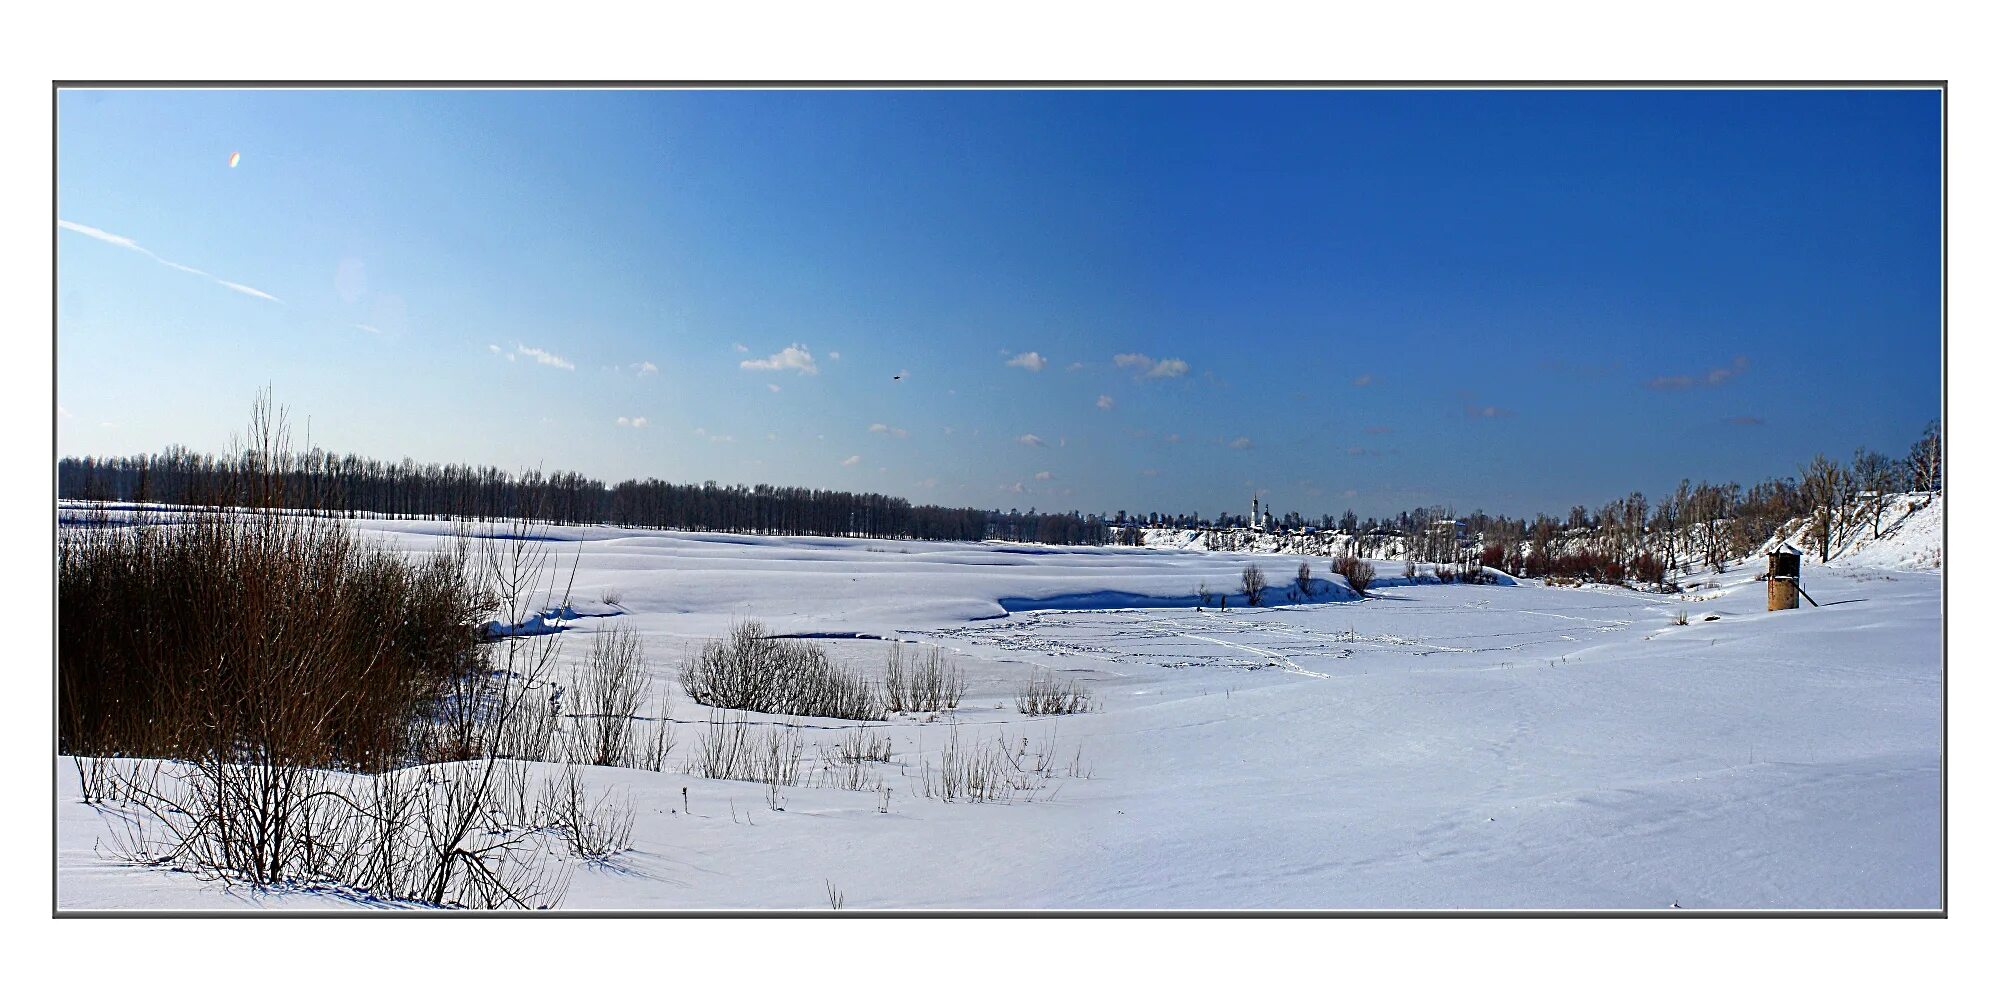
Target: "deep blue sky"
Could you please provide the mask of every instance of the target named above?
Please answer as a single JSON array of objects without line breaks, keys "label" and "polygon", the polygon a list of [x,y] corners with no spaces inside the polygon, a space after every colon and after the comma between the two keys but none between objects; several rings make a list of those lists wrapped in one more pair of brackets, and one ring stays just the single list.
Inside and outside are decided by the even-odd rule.
[{"label": "deep blue sky", "polygon": [[58,436],[64,454],[223,448],[266,382],[321,445],[375,455],[640,476],[882,490],[921,501],[1039,509],[1242,511],[1257,488],[1281,511],[1383,514],[1422,503],[1527,515],[1700,477],[1749,481],[1864,444],[1897,454],[1940,409],[1940,100],[1935,92],[211,92],[67,92],[58,99]]}]

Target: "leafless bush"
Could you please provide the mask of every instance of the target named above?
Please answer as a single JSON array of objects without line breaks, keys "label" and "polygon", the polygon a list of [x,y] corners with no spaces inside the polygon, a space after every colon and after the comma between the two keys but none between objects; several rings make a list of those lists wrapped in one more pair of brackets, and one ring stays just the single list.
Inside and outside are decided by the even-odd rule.
[{"label": "leafless bush", "polygon": [[1351,554],[1343,554],[1333,559],[1331,571],[1335,574],[1345,577],[1351,588],[1360,593],[1366,593],[1376,576],[1372,563]]},{"label": "leafless bush", "polygon": [[1025,734],[1017,742],[1001,731],[991,741],[968,746],[961,740],[959,728],[954,723],[935,765],[926,758],[919,772],[919,791],[926,797],[946,801],[991,802],[1034,801],[1060,776],[1088,777],[1079,747],[1068,761],[1065,773],[1054,728],[1049,729],[1039,744],[1032,745]]},{"label": "leafless bush", "polygon": [[849,731],[838,745],[838,758],[845,762],[890,762],[894,743],[892,738],[873,728],[859,728]]},{"label": "leafless bush", "polygon": [[1074,680],[1059,680],[1049,674],[1037,672],[1030,679],[1028,683],[1016,696],[1016,708],[1024,714],[1032,716],[1082,713],[1094,710],[1094,698]]},{"label": "leafless bush", "polygon": [[825,882],[825,887],[830,908],[834,910],[843,909],[845,900],[844,893],[839,890],[830,879]]},{"label": "leafless bush", "polygon": [[695,661],[682,671],[682,684],[689,697],[698,703],[722,709],[876,721],[884,715],[874,690],[860,674],[832,665],[821,646],[801,640],[770,638],[761,623],[750,621],[737,625],[725,639],[705,643]]},{"label": "leafless bush", "polygon": [[1672,618],[1672,624],[1679,626],[1684,626],[1688,624],[1688,616],[1686,608],[1677,608]]},{"label": "leafless bush", "polygon": [[79,779],[79,800],[86,804],[99,805],[116,799],[120,785],[112,760],[100,757],[73,756],[71,760]]},{"label": "leafless bush", "polygon": [[639,766],[645,769],[664,772],[668,758],[676,744],[675,725],[670,715],[668,698],[663,694],[659,699],[653,733],[643,744]]},{"label": "leafless bush", "polygon": [[112,853],[125,861],[175,868],[201,879],[261,885],[343,885],[383,899],[413,901],[444,907],[548,909],[559,903],[569,876],[534,843],[536,829],[509,821],[492,792],[501,785],[493,776],[501,761],[481,760],[440,770],[397,770],[378,775],[346,773],[267,763],[195,763],[118,772],[129,807],[120,816]]},{"label": "leafless bush", "polygon": [[537,811],[543,828],[555,832],[574,856],[586,859],[601,859],[630,848],[635,822],[635,811],[629,795],[615,802],[609,789],[592,802],[588,797],[575,766],[565,766],[559,775],[544,784]]},{"label": "leafless bush", "polygon": [[[476,646],[478,620],[492,606],[517,622],[523,607],[558,605],[554,559],[523,522],[510,526],[510,541],[459,539],[413,574],[398,570],[400,559],[357,559],[338,522],[273,513],[201,515],[140,544],[142,553],[219,559],[216,569],[170,565],[164,579],[194,584],[194,598],[180,592],[149,604],[149,612],[179,599],[199,608],[221,593],[245,603],[178,621],[169,639],[143,639],[135,647],[192,657],[186,685],[148,696],[149,727],[94,725],[86,696],[71,701],[77,741],[139,737],[179,759],[170,769],[111,769],[116,789],[91,788],[92,796],[121,801],[115,851],[133,861],[178,867],[203,878],[271,885],[335,883],[382,897],[450,907],[553,907],[569,884],[566,869],[551,860],[526,801],[526,770],[505,755],[545,757],[561,691],[551,681],[559,635],[508,638],[494,647]],[[92,692],[87,666],[72,672],[71,693]],[[449,765],[402,770],[412,759],[459,759]],[[451,664],[443,673],[407,667],[413,660]],[[95,599],[119,589],[80,589]],[[616,828],[616,814],[595,823]],[[65,653],[91,646],[80,638]]]},{"label": "leafless bush", "polygon": [[75,755],[189,757],[213,746],[257,745],[297,762],[374,770],[401,764],[412,724],[448,684],[484,669],[476,629],[486,602],[469,570],[467,549],[455,544],[414,562],[362,543],[337,520],[276,512],[212,511],[168,523],[139,522],[136,526],[65,526],[58,541],[58,691],[61,751]]},{"label": "leafless bush", "polygon": [[1241,590],[1248,605],[1252,607],[1261,606],[1265,584],[1265,578],[1260,568],[1256,566],[1249,566],[1243,570],[1241,578]]},{"label": "leafless bush", "polygon": [[885,707],[890,712],[930,713],[955,708],[959,705],[964,689],[963,672],[957,666],[946,664],[942,649],[934,646],[928,648],[923,657],[912,667],[905,664],[902,643],[891,644],[883,682]]},{"label": "leafless bush", "polygon": [[713,779],[749,781],[768,784],[797,785],[804,748],[803,739],[795,726],[753,726],[744,715],[714,712],[699,735],[687,765],[688,774]]},{"label": "leafless bush", "polygon": [[921,766],[920,777],[924,796],[949,802],[963,800],[974,802],[1003,802],[1011,799],[1015,788],[1007,778],[1011,767],[1004,748],[987,743],[967,748],[961,741],[958,726],[953,724],[936,766],[926,759]]},{"label": "leafless bush", "polygon": [[637,635],[627,626],[618,625],[596,634],[585,668],[572,674],[570,702],[574,716],[572,762],[601,766],[628,766],[634,762],[632,722],[647,689],[642,645]]}]

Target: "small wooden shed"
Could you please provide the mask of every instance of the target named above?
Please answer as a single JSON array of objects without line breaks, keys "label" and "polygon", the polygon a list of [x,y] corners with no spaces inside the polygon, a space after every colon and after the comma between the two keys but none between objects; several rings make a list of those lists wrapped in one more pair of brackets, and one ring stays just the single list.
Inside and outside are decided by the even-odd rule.
[{"label": "small wooden shed", "polygon": [[1775,611],[1798,608],[1799,604],[1802,553],[1789,544],[1781,543],[1770,551],[1768,557],[1768,611]]}]

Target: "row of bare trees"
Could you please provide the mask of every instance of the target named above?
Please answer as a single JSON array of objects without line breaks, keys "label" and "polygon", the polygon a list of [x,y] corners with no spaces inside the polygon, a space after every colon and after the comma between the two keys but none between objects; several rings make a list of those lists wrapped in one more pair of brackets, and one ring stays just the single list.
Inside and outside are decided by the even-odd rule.
[{"label": "row of bare trees", "polygon": [[271,507],[285,503],[333,513],[401,518],[502,521],[528,516],[547,522],[744,533],[967,541],[994,539],[1059,544],[1106,544],[1112,540],[1108,525],[1097,515],[986,510],[915,504],[889,495],[761,484],[750,486],[632,479],[612,485],[570,472],[514,474],[490,467],[387,462],[320,451],[237,449],[221,457],[175,447],[158,454],[129,457],[68,457],[58,463],[59,497],[219,507]]}]

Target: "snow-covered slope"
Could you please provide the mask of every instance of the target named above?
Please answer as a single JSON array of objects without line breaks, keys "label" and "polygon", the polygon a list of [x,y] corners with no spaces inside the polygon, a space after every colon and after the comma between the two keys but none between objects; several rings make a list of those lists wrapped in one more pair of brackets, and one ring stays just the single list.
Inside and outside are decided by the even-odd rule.
[{"label": "snow-covered slope", "polygon": [[[1941,571],[1944,557],[1944,499],[1942,493],[1894,494],[1883,499],[1879,517],[1859,506],[1846,514],[1841,540],[1832,551],[1831,561],[1846,566],[1912,571]],[[1816,559],[1817,546],[1809,524],[1802,524],[1781,539]]]}]

